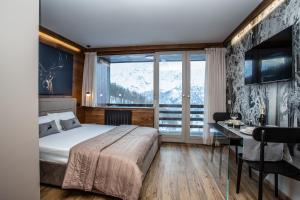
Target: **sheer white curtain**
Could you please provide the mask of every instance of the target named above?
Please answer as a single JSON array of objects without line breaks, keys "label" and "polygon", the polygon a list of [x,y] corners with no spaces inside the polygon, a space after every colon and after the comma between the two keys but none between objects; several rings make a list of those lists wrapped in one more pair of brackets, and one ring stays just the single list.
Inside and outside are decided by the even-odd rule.
[{"label": "sheer white curtain", "polygon": [[97,73],[97,53],[95,52],[87,52],[89,53],[85,53],[84,70],[83,75],[82,94],[82,106],[93,107],[97,106],[97,81],[96,77]]},{"label": "sheer white curtain", "polygon": [[204,107],[204,131],[203,140],[204,144],[212,144],[212,134],[209,133],[208,123],[214,122],[213,119],[213,114],[216,112],[226,112],[226,64],[225,60],[226,48],[210,48],[205,50],[206,55],[205,84]]}]

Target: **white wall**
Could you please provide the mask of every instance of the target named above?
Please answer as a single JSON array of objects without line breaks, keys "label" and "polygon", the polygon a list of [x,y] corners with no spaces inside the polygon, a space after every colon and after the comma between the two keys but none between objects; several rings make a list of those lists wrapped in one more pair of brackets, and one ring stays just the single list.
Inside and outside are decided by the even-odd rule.
[{"label": "white wall", "polygon": [[38,107],[38,80],[38,8],[38,0],[1,0],[0,3],[0,200],[35,200],[39,199],[39,176],[38,153],[38,129],[37,125]]}]

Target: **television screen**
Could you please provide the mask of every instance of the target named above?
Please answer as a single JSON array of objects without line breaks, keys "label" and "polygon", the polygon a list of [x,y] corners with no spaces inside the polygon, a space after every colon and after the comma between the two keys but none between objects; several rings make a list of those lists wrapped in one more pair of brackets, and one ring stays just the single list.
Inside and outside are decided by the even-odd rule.
[{"label": "television screen", "polygon": [[248,52],[245,57],[245,66],[244,70],[245,80],[245,84],[253,84],[258,82],[257,77],[257,57],[254,51]]},{"label": "television screen", "polygon": [[261,55],[260,82],[263,82],[261,83],[276,81],[283,80],[287,80],[291,79],[292,75],[292,57],[289,51],[289,49],[270,49],[265,51],[263,50],[261,51]]},{"label": "television screen", "polygon": [[245,66],[244,70],[245,80],[245,84],[262,83],[277,81],[289,80],[292,79],[293,72],[292,51],[292,27],[290,27],[274,36],[257,46],[251,49],[245,53]]}]

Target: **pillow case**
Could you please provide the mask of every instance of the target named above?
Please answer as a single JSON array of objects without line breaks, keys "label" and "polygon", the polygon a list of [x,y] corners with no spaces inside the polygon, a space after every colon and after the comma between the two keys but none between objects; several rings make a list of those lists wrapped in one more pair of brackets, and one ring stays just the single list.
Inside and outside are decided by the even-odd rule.
[{"label": "pillow case", "polygon": [[64,112],[60,113],[48,113],[48,116],[53,119],[54,119],[59,130],[62,130],[62,127],[60,123],[60,120],[66,120],[75,118],[75,116],[73,112]]},{"label": "pillow case", "polygon": [[59,131],[56,125],[56,124],[55,120],[52,120],[52,121],[44,123],[39,124],[39,138],[40,138],[50,135],[54,134],[59,133]]},{"label": "pillow case", "polygon": [[60,120],[60,123],[62,127],[62,130],[66,131],[72,129],[76,128],[81,127],[81,125],[78,119],[75,116],[75,118],[64,120]]},{"label": "pillow case", "polygon": [[45,116],[40,116],[38,119],[38,124],[41,124],[53,121],[54,120],[53,117],[47,115]]}]

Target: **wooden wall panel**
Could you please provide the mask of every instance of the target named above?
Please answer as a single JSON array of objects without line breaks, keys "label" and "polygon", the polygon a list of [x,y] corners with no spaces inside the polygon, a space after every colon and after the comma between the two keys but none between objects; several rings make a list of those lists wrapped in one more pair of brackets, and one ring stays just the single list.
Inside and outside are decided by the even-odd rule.
[{"label": "wooden wall panel", "polygon": [[104,124],[105,120],[104,116],[105,110],[105,109],[124,110],[131,110],[132,112],[132,124],[141,126],[154,127],[154,109],[150,108],[85,108],[85,123],[91,123]]},{"label": "wooden wall panel", "polygon": [[85,108],[85,123],[89,123],[104,124],[104,109],[100,108]]},{"label": "wooden wall panel", "polygon": [[85,120],[84,108],[81,105],[82,88],[83,74],[84,59],[84,55],[82,54],[75,54],[73,58],[73,81],[72,96],[77,99],[77,116],[79,120],[79,121],[84,122]]},{"label": "wooden wall panel", "polygon": [[154,109],[135,109],[133,110],[132,111],[132,124],[137,125],[150,127],[154,127]]}]

